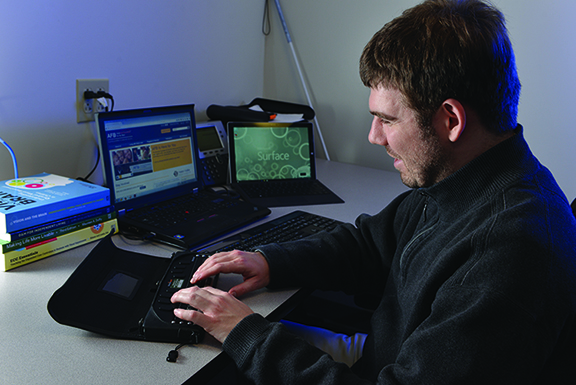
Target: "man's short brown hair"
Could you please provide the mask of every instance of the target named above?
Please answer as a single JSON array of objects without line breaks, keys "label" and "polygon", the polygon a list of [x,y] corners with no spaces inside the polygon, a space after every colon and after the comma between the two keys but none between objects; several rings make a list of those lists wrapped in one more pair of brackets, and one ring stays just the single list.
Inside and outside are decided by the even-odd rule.
[{"label": "man's short brown hair", "polygon": [[376,33],[364,49],[360,61],[360,76],[365,85],[372,88],[382,86],[400,90],[408,107],[415,110],[421,125],[430,125],[432,117],[445,99],[453,98],[475,110],[485,127],[495,133],[501,133],[515,128],[521,87],[517,74],[514,54],[506,29],[504,16],[499,10],[479,0],[428,0],[406,11],[399,17],[388,23]]}]

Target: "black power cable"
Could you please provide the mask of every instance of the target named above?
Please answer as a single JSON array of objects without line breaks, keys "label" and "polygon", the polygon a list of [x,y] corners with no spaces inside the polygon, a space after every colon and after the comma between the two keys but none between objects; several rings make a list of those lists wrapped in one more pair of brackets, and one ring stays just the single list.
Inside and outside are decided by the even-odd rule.
[{"label": "black power cable", "polygon": [[[102,98],[109,99],[111,103],[110,111],[113,111],[114,107],[114,99],[111,94],[104,91],[100,90],[96,92],[89,90],[84,91],[84,98],[85,100]],[[88,179],[94,172],[97,168],[98,164],[99,164],[101,155],[99,150],[97,147],[97,159],[95,164],[92,170],[84,177],[78,177],[77,180],[85,181],[90,183]],[[106,108],[107,113],[109,108]]]}]

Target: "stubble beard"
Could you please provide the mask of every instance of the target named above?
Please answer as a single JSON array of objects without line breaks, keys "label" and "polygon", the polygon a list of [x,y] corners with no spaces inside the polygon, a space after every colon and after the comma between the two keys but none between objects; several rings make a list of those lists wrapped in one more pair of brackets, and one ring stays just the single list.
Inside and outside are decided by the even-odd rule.
[{"label": "stubble beard", "polygon": [[403,161],[406,170],[400,173],[402,182],[409,188],[419,188],[430,187],[450,175],[450,162],[451,156],[441,145],[439,138],[433,128],[428,126],[421,129],[421,147],[408,159],[399,157],[387,148],[390,155]]}]

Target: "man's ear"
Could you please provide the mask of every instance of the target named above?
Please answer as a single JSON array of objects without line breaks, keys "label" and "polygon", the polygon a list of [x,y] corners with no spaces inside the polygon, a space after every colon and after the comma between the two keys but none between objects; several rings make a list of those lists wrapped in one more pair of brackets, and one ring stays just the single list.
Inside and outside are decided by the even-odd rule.
[{"label": "man's ear", "polygon": [[441,128],[445,137],[452,142],[456,142],[464,131],[466,127],[466,111],[463,105],[457,99],[447,99],[442,104],[437,113],[437,117],[439,120]]}]

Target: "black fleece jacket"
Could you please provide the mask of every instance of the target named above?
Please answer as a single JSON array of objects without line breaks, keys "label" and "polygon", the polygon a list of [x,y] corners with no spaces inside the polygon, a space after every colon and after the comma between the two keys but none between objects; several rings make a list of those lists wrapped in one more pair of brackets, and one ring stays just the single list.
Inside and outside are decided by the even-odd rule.
[{"label": "black fleece jacket", "polygon": [[376,299],[377,306],[362,357],[351,369],[287,332],[282,326],[254,314],[241,321],[224,342],[223,347],[244,374],[257,384],[532,384],[574,384],[576,379],[576,224],[567,200],[550,173],[531,153],[519,127],[516,135],[488,151],[451,176],[430,188],[416,189],[400,195],[376,216],[360,215],[355,225],[345,224],[332,231],[293,243],[268,245],[260,248],[270,263],[271,288],[297,286],[343,290],[362,299]]}]

